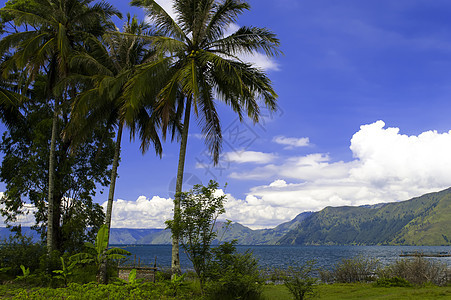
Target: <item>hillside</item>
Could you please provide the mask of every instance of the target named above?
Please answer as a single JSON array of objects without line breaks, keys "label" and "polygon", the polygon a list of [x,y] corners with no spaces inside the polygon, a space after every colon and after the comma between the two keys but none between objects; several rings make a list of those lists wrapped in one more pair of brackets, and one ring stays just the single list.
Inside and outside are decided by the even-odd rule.
[{"label": "hillside", "polygon": [[346,244],[371,245],[451,245],[451,188],[440,192],[427,194],[410,200],[399,202],[357,207],[327,207],[302,221],[296,229],[292,230],[279,240],[277,244],[312,245],[325,245]]},{"label": "hillside", "polygon": [[[239,245],[388,245],[451,245],[451,188],[440,192],[432,193],[406,201],[356,207],[327,207],[318,212],[303,212],[290,221],[271,229],[253,230],[238,223],[232,223],[228,230],[224,232],[223,223],[217,222],[218,240],[214,240],[214,245],[221,241],[230,241],[236,239]],[[171,234],[168,230],[158,229],[138,229],[112,228],[110,244],[171,244]],[[25,234],[33,237],[35,241],[40,240],[36,232],[24,227],[23,229]],[[8,236],[10,232],[5,228],[0,228],[0,239]]]},{"label": "hillside", "polygon": [[[283,223],[272,229],[253,230],[238,223],[232,223],[226,232],[224,232],[224,223],[220,222],[217,223],[218,238],[212,243],[216,244],[220,241],[231,241],[235,239],[237,240],[239,245],[269,245],[276,244],[279,239],[281,238],[291,230],[297,227],[301,222],[303,220],[312,214],[312,212],[304,212],[295,217],[293,220]],[[133,229],[111,228],[111,244],[171,244],[171,235],[169,230],[157,229]]]}]

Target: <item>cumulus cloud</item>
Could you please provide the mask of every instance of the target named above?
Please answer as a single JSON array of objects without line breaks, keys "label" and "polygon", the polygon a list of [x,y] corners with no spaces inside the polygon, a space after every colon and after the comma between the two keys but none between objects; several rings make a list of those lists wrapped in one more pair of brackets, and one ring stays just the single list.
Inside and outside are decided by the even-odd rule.
[{"label": "cumulus cloud", "polygon": [[[288,158],[280,164],[270,164],[240,173],[236,172],[229,175],[235,178],[246,179],[256,179],[273,178],[270,184],[251,188],[244,202],[246,207],[242,211],[251,211],[266,207],[272,208],[274,212],[285,208],[287,215],[285,221],[303,211],[316,211],[328,206],[359,205],[406,200],[426,193],[440,190],[451,186],[451,156],[448,151],[451,147],[451,131],[443,133],[429,131],[411,136],[401,134],[399,128],[386,128],[383,121],[361,126],[359,131],[352,136],[350,148],[355,159],[348,162],[333,162],[329,155],[320,153]],[[257,221],[253,224],[250,218],[247,225],[258,226],[264,224]],[[272,223],[268,219],[265,225]],[[286,183],[289,179],[294,183]]]},{"label": "cumulus cloud", "polygon": [[[17,216],[17,221],[15,222],[11,222],[10,225],[17,225],[21,224],[23,226],[27,226],[27,227],[35,225],[35,221],[34,214],[37,210],[33,205],[29,204],[24,204],[21,210],[23,214]],[[5,222],[6,218],[0,214],[0,227],[6,226]],[[0,209],[2,209],[6,206],[4,204],[0,204]],[[0,198],[2,198],[4,194],[3,192],[0,192]]]},{"label": "cumulus cloud", "polygon": [[273,142],[286,146],[285,149],[291,149],[299,147],[304,147],[309,146],[309,139],[308,137],[296,138],[291,138],[283,136],[277,136],[273,138]]},{"label": "cumulus cloud", "polygon": [[[378,121],[371,124],[361,126],[359,131],[352,136],[350,147],[354,158],[350,161],[334,161],[329,154],[317,153],[301,156],[294,156],[283,159],[275,154],[252,151],[244,151],[242,156],[233,157],[235,163],[259,163],[260,165],[246,171],[232,173],[229,175],[240,180],[249,179],[265,180],[267,184],[251,187],[245,197],[239,198],[227,193],[226,214],[222,217],[238,222],[255,229],[272,227],[289,220],[304,211],[317,211],[327,206],[362,205],[405,200],[431,192],[438,191],[451,186],[451,156],[448,151],[451,147],[451,131],[442,133],[435,131],[427,131],[417,135],[404,135],[399,128],[385,127],[384,121]],[[163,228],[166,220],[172,218],[173,199],[155,196],[151,198],[141,196],[136,201],[116,200],[113,206],[112,227],[141,228]],[[218,190],[217,194],[224,194],[223,190]]]},{"label": "cumulus cloud", "polygon": [[[112,222],[112,227],[117,228],[164,228],[165,226],[164,222],[172,217],[173,202],[172,199],[163,198],[155,196],[150,199],[144,196],[140,196],[136,201],[130,201],[119,199],[113,203]],[[106,212],[107,202],[103,202],[102,206]]]}]

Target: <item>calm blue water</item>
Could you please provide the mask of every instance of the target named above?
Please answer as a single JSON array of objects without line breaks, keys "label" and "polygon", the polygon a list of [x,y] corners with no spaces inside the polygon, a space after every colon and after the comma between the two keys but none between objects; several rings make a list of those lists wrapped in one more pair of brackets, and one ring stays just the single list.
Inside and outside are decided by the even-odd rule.
[{"label": "calm blue water", "polygon": [[[237,246],[237,250],[242,253],[246,251],[252,251],[254,255],[259,261],[260,266],[263,268],[269,267],[284,268],[288,266],[300,264],[313,259],[317,261],[317,267],[330,268],[336,263],[340,261],[344,258],[352,258],[359,255],[366,257],[377,258],[384,265],[400,259],[399,255],[403,252],[414,251],[425,252],[447,252],[451,251],[451,246]],[[119,246],[133,253],[131,259],[132,263],[136,254],[136,264],[140,260],[141,264],[153,264],[156,256],[158,267],[170,267],[171,255],[171,245],[141,245],[123,246]],[[181,261],[182,269],[191,269],[191,264],[182,250],[181,253]],[[451,257],[445,258],[430,258],[445,263],[451,267]]]}]

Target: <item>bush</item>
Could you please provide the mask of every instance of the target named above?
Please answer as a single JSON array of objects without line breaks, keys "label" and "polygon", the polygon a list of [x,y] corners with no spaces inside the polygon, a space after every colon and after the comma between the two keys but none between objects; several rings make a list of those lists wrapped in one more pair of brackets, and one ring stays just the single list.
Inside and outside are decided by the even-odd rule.
[{"label": "bush", "polygon": [[207,273],[207,282],[205,292],[208,299],[220,299],[224,300],[233,299],[241,299],[245,300],[260,299],[261,297],[263,280],[258,269],[258,262],[249,251],[243,254],[236,253],[236,241],[229,243],[225,243],[213,249],[213,260],[210,264]]},{"label": "bush", "polygon": [[287,275],[284,279],[284,283],[285,285],[296,300],[302,300],[309,296],[313,296],[315,293],[315,285],[319,279],[312,277],[314,270],[315,261],[309,261],[303,265],[296,267],[289,267],[287,271]]},{"label": "bush", "polygon": [[436,261],[419,256],[409,259],[402,259],[380,270],[378,276],[387,278],[396,277],[402,278],[415,285],[422,285],[427,283],[431,283],[440,286],[449,284],[450,280],[446,264],[440,263]]},{"label": "bush", "polygon": [[45,247],[39,244],[32,243],[31,238],[23,236],[16,236],[3,240],[0,244],[0,269],[6,269],[2,273],[3,279],[13,279],[23,274],[20,266],[23,265],[30,269],[31,274],[32,273],[40,268],[40,257],[46,253]]},{"label": "bush", "polygon": [[277,284],[279,283],[283,283],[284,280],[287,274],[287,272],[285,269],[279,268],[267,268],[263,270],[262,271],[262,275],[267,282],[268,283],[273,283]]},{"label": "bush", "polygon": [[394,277],[390,278],[380,278],[375,281],[374,286],[379,287],[410,287],[413,285],[405,279],[403,278],[397,277]]},{"label": "bush", "polygon": [[373,281],[376,279],[375,275],[377,270],[379,266],[379,260],[372,258],[365,258],[361,256],[359,256],[349,259],[343,259],[333,267],[332,271],[324,270],[320,271],[321,280],[324,282],[336,282],[345,283],[364,282]]}]

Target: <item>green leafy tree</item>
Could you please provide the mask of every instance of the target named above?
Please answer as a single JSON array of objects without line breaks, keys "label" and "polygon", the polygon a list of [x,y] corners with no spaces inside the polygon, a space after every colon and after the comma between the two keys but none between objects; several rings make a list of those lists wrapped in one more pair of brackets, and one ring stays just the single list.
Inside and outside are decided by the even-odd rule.
[{"label": "green leafy tree", "polygon": [[[269,56],[278,55],[279,41],[274,34],[265,28],[251,27],[242,27],[226,37],[226,31],[239,15],[250,8],[248,2],[237,0],[175,0],[173,7],[176,15],[175,20],[153,0],[132,0],[131,5],[144,7],[149,17],[161,33],[160,37],[154,37],[155,44],[162,54],[159,60],[141,65],[137,73],[130,82],[126,94],[131,103],[138,102],[149,94],[149,99],[156,99],[156,112],[161,114],[163,135],[171,117],[176,114],[181,120],[183,114],[183,130],[181,135],[180,150],[175,191],[178,196],[182,189],[182,185],[191,109],[193,108],[208,147],[212,154],[214,162],[218,162],[222,141],[221,127],[215,99],[231,107],[242,121],[245,112],[254,123],[259,121],[260,109],[257,100],[260,99],[271,111],[276,109],[276,94],[269,79],[261,69],[239,59],[236,55],[262,52]],[[179,237],[173,233],[172,268],[174,273],[180,272],[179,249]],[[174,203],[174,215],[179,212],[180,200],[177,195]],[[157,83],[163,87],[155,94],[154,86],[149,83]],[[175,215],[174,220],[179,218]]]},{"label": "green leafy tree", "polygon": [[205,294],[207,299],[222,299],[226,300],[239,299],[261,299],[263,281],[258,266],[258,260],[248,251],[241,253],[236,253],[236,240],[230,242],[226,242],[212,249],[213,257],[208,267],[207,274],[208,281],[207,281]]},{"label": "green leafy tree", "polygon": [[[34,100],[24,103],[21,109],[23,117],[20,121],[16,122],[4,133],[0,146],[0,150],[3,154],[3,160],[0,166],[0,180],[6,184],[6,191],[1,201],[4,206],[1,211],[9,224],[14,223],[19,215],[28,212],[24,209],[31,204],[36,208],[29,212],[34,214],[35,220],[35,228],[41,233],[43,240],[46,236],[47,214],[46,199],[48,188],[48,162],[49,148],[52,132],[53,107],[42,98],[42,89],[38,88],[42,83],[43,77],[39,77],[36,81],[30,96]],[[69,155],[69,142],[64,141],[59,136],[56,141],[55,157],[57,162],[54,199],[56,204],[55,209],[55,238],[57,242],[55,246],[61,251],[79,251],[86,240],[92,240],[104,219],[104,214],[100,205],[93,203],[92,199],[98,186],[108,185],[109,173],[108,167],[113,159],[114,145],[111,134],[105,135],[105,125],[98,125],[82,145],[79,150]],[[65,111],[62,118],[58,119],[58,127],[66,127],[69,117],[69,112]]]},{"label": "green leafy tree", "polygon": [[225,213],[224,204],[226,196],[215,196],[215,193],[218,188],[218,183],[211,180],[207,186],[195,185],[191,191],[180,194],[180,212],[175,215],[180,218],[177,220],[170,220],[166,222],[168,228],[179,236],[181,244],[186,251],[187,256],[193,264],[194,269],[199,279],[202,287],[205,280],[205,273],[212,256],[211,248],[211,244],[216,237],[215,227],[216,221],[219,215]]},{"label": "green leafy tree", "polygon": [[45,73],[47,77],[45,88],[45,99],[52,104],[53,110],[48,170],[47,225],[47,249],[50,253],[57,248],[57,237],[54,233],[54,228],[58,227],[58,214],[60,209],[58,205],[58,197],[55,193],[56,143],[57,137],[62,130],[57,126],[67,101],[78,92],[74,85],[60,89],[56,89],[57,83],[69,74],[69,60],[74,51],[82,51],[84,41],[89,37],[98,37],[102,35],[106,27],[111,24],[109,20],[111,16],[121,14],[104,1],[90,6],[91,0],[44,0],[18,1],[19,5],[15,5],[17,1],[13,0],[1,10],[2,16],[6,15],[9,21],[14,23],[16,28],[22,26],[24,30],[17,30],[9,34],[0,41],[0,55],[12,51],[12,56],[2,69],[5,78],[15,69],[24,70],[29,75],[26,86],[32,83],[35,78],[41,71]]},{"label": "green leafy tree", "polygon": [[287,271],[286,275],[284,279],[284,284],[288,289],[293,296],[295,300],[303,300],[315,295],[315,286],[319,280],[313,276],[313,272],[316,271],[314,267],[316,263],[315,261],[308,261],[304,264],[296,267],[290,266]]}]

